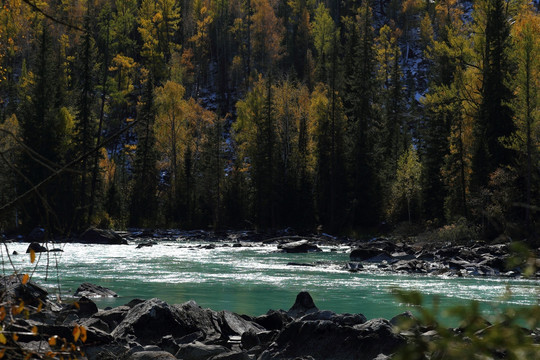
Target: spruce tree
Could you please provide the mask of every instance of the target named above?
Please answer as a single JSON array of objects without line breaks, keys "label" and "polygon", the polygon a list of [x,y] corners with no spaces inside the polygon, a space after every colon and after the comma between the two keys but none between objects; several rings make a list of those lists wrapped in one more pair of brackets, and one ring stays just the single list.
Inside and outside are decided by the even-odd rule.
[{"label": "spruce tree", "polygon": [[350,220],[352,227],[371,225],[377,222],[378,218],[377,193],[377,188],[372,156],[374,143],[371,139],[375,120],[374,97],[376,90],[376,82],[374,38],[374,32],[372,24],[372,13],[368,3],[364,2],[352,18],[345,18],[346,34],[344,72],[345,76],[344,87],[344,103],[348,120],[348,143],[351,144],[348,154],[348,166],[349,194]]},{"label": "spruce tree", "polygon": [[477,50],[480,51],[482,84],[480,89],[481,97],[476,124],[474,129],[475,141],[475,146],[472,163],[473,169],[473,187],[477,190],[487,185],[490,174],[500,166],[510,165],[514,156],[512,150],[506,149],[499,139],[508,136],[514,131],[513,114],[510,104],[513,96],[507,82],[509,73],[513,69],[508,57],[509,43],[509,21],[506,11],[506,2],[502,0],[484,0],[477,4],[475,22],[480,33],[481,47]]},{"label": "spruce tree", "polygon": [[[29,71],[25,75],[28,86],[23,88],[22,101],[20,105],[21,121],[21,136],[24,143],[31,151],[26,150],[20,161],[21,175],[18,189],[23,193],[44,181],[65,162],[71,152],[70,143],[73,117],[65,107],[65,59],[59,45],[51,35],[49,22],[41,19],[37,26],[37,49],[33,63],[34,72]],[[35,189],[30,197],[25,199],[24,221],[27,226],[43,225],[64,232],[70,229],[75,220],[74,180],[64,173],[48,181]]]},{"label": "spruce tree", "polygon": [[154,123],[155,114],[154,99],[154,89],[152,75],[149,74],[143,85],[143,92],[139,106],[136,130],[138,141],[133,170],[134,182],[131,198],[129,222],[131,226],[152,226],[156,224],[157,216],[157,207],[156,194],[158,182],[158,175],[156,167],[157,157],[155,146]]},{"label": "spruce tree", "polygon": [[[95,92],[96,78],[95,70],[96,58],[96,54],[95,41],[92,35],[93,29],[91,22],[93,15],[92,9],[89,5],[85,17],[84,28],[85,32],[82,36],[80,45],[78,46],[75,76],[76,91],[78,92],[77,103],[76,141],[76,149],[77,155],[82,155],[95,146],[96,124],[95,106],[96,96]],[[79,169],[81,173],[79,181],[79,195],[78,193],[80,221],[79,227],[83,228],[87,227],[90,221],[89,216],[91,184],[91,166],[90,157],[84,156],[79,165]]]}]

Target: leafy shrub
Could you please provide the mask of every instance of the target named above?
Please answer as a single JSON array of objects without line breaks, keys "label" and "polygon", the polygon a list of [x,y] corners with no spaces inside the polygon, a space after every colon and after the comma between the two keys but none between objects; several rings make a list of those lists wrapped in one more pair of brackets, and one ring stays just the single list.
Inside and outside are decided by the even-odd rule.
[{"label": "leafy shrub", "polygon": [[[418,310],[418,316],[409,318],[403,317],[398,329],[409,338],[407,344],[397,352],[393,360],[467,360],[500,359],[521,360],[538,359],[540,352],[540,287],[537,291],[539,296],[537,305],[517,308],[509,307],[504,308],[494,307],[491,315],[487,318],[480,312],[479,303],[475,301],[454,307],[439,315],[438,310],[438,298],[433,299],[433,309],[426,308],[423,303],[423,296],[418,292],[412,292],[394,289],[394,294],[401,302],[415,306]],[[508,263],[508,267],[519,265],[524,267],[523,275],[527,276],[535,274],[538,269],[536,259],[533,253],[522,244],[513,244],[512,248],[513,254]],[[458,326],[454,328],[444,327],[439,319],[444,317],[457,319]],[[508,289],[504,297],[512,295]]]},{"label": "leafy shrub", "polygon": [[408,337],[408,343],[395,354],[394,360],[420,360],[429,359],[433,360],[494,359],[510,359],[520,360],[537,359],[540,351],[538,326],[540,326],[540,306],[536,305],[526,308],[518,308],[494,309],[494,313],[488,320],[481,314],[478,302],[473,301],[468,304],[457,306],[447,311],[444,315],[457,318],[459,325],[455,328],[447,328],[441,325],[439,321],[440,316],[437,312],[437,300],[434,301],[434,311],[423,306],[423,299],[420,293],[395,290],[396,295],[400,301],[417,306],[419,314],[418,318],[404,319],[399,325],[400,331]]},{"label": "leafy shrub", "polygon": [[472,241],[478,238],[478,231],[477,227],[468,223],[466,219],[461,218],[454,223],[444,226],[440,228],[436,231],[436,236],[437,240],[444,242],[450,242],[454,243],[459,242],[467,242]]}]

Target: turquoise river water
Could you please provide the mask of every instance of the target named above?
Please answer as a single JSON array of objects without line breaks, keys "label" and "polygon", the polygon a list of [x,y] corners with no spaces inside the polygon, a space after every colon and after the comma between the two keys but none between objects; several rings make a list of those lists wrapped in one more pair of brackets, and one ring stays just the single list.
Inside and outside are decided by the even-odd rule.
[{"label": "turquoise river water", "polygon": [[[180,303],[194,299],[199,305],[217,310],[227,310],[250,315],[260,315],[271,309],[289,309],[294,302],[296,294],[303,290],[309,291],[318,307],[340,313],[361,313],[369,318],[382,317],[389,318],[409,308],[406,304],[401,304],[391,293],[390,288],[397,287],[407,290],[417,290],[424,294],[427,305],[437,296],[441,310],[471,300],[479,301],[483,312],[489,313],[506,306],[529,306],[539,303],[540,282],[536,280],[493,278],[453,278],[434,276],[420,276],[385,273],[374,270],[351,273],[342,269],[348,260],[350,248],[344,246],[332,249],[324,246],[322,253],[296,254],[276,253],[276,245],[258,245],[237,248],[217,246],[210,250],[199,248],[200,242],[164,241],[150,248],[135,249],[135,245],[101,245],[59,244],[65,252],[42,254],[33,265],[28,254],[24,254],[28,244],[13,243],[2,249],[2,269],[4,274],[13,274],[13,267],[20,273],[31,273],[33,280],[47,287],[50,293],[59,294],[62,299],[68,299],[82,282],[89,282],[108,287],[119,294],[119,298],[100,298],[95,300],[100,308],[122,305],[134,298],[160,298],[169,303]],[[290,266],[288,262],[317,263],[316,267]],[[20,255],[10,255],[12,265],[6,255],[16,250]],[[511,295],[503,297],[509,291]]]}]

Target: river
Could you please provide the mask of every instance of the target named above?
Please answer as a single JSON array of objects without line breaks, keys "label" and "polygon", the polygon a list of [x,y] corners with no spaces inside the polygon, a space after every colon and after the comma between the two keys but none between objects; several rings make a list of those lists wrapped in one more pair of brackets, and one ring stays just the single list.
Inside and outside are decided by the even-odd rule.
[{"label": "river", "polygon": [[[161,241],[157,245],[136,250],[135,245],[104,245],[58,244],[65,252],[37,254],[37,262],[31,265],[29,255],[24,253],[29,244],[13,243],[7,245],[10,254],[16,251],[20,254],[10,256],[13,265],[18,272],[31,274],[34,281],[47,287],[50,292],[69,300],[77,287],[84,281],[108,287],[120,295],[116,298],[99,298],[95,300],[100,308],[122,305],[134,298],[146,299],[156,297],[170,303],[180,303],[194,299],[199,305],[217,310],[227,310],[250,315],[261,315],[271,309],[289,309],[294,302],[296,294],[303,290],[309,291],[319,309],[331,310],[340,313],[362,313],[368,318],[384,317],[389,318],[409,308],[406,304],[400,304],[389,289],[396,287],[407,290],[418,290],[423,294],[428,305],[437,297],[443,310],[470,300],[479,300],[482,311],[487,314],[506,306],[528,306],[539,303],[540,280],[494,278],[464,278],[383,273],[375,269],[352,273],[343,269],[349,258],[349,247],[322,247],[324,252],[303,254],[277,253],[275,245],[252,244],[242,247],[223,246],[219,242],[214,249],[204,249],[205,242]],[[4,274],[13,274],[13,268],[8,260],[6,248],[2,248],[2,270]],[[313,267],[287,265],[291,262],[317,264]]]}]

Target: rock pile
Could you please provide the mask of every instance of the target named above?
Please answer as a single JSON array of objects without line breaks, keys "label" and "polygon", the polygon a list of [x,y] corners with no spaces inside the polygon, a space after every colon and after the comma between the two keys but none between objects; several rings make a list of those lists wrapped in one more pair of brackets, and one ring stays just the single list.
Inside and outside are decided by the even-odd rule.
[{"label": "rock pile", "polygon": [[522,269],[518,267],[508,269],[506,265],[511,253],[508,244],[485,245],[480,243],[470,247],[451,245],[445,246],[431,250],[422,249],[418,250],[408,245],[399,243],[395,244],[389,241],[376,241],[357,244],[356,248],[351,251],[350,256],[351,262],[347,264],[346,269],[350,271],[357,271],[362,269],[362,264],[377,264],[378,269],[385,271],[456,276],[517,276],[521,274]]},{"label": "rock pile", "polygon": [[[22,298],[26,304],[43,305],[39,311],[34,307],[29,307],[29,316],[15,316],[13,321],[4,321],[4,332],[20,334],[7,340],[13,356],[19,356],[24,351],[42,354],[59,351],[58,344],[64,341],[77,345],[87,359],[182,359],[186,360],[285,359],[307,358],[318,359],[372,359],[382,354],[392,354],[406,339],[394,332],[391,323],[384,319],[367,320],[362,314],[339,314],[329,311],[319,311],[309,293],[302,291],[289,311],[271,310],[266,314],[256,317],[241,315],[227,311],[215,311],[203,308],[191,301],[178,305],[170,305],[156,298],[147,300],[135,300],[125,305],[111,309],[101,310],[88,297],[82,297],[74,304],[62,305],[49,301],[45,290],[30,282],[23,285],[19,276],[3,277],[0,282],[0,289],[4,303],[18,304]],[[85,342],[74,338],[75,329],[84,328]]]}]

